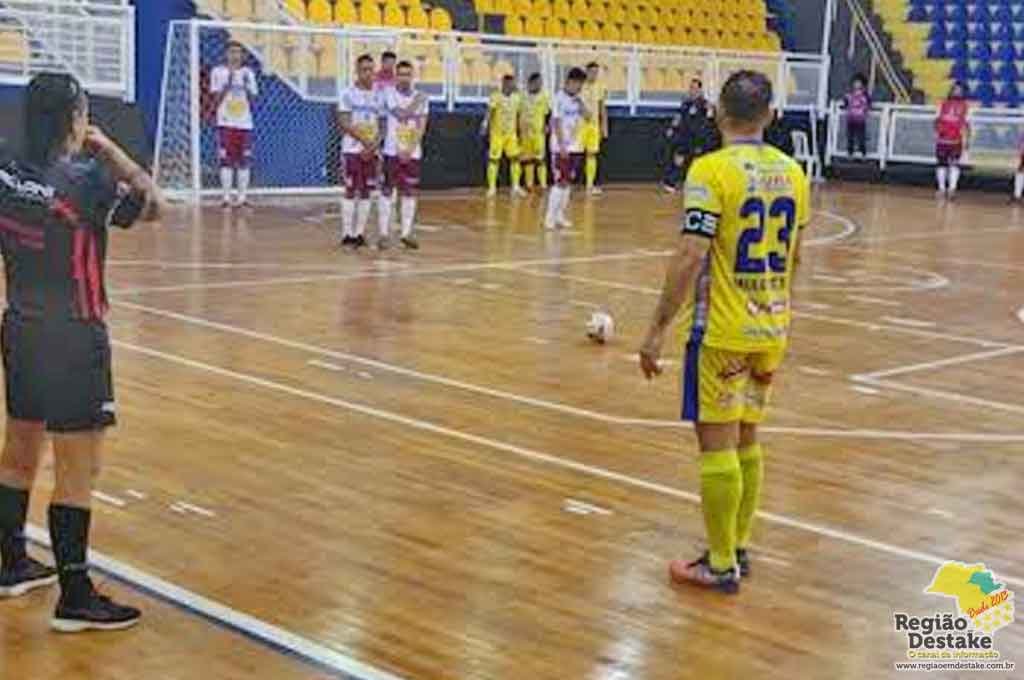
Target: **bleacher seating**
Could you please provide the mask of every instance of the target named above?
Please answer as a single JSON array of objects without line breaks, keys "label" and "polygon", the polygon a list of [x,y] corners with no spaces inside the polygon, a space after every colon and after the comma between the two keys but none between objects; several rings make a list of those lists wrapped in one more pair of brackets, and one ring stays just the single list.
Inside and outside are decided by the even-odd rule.
[{"label": "bleacher seating", "polygon": [[[471,0],[482,29],[487,17],[502,17],[507,35],[527,37],[561,38],[597,42],[634,42],[653,45],[693,46],[710,48],[779,51],[782,47],[779,34],[769,28],[769,18],[764,0]],[[453,16],[443,0],[432,5],[412,0],[285,0],[283,5],[294,19],[320,25],[347,25],[355,23],[374,26],[405,27],[443,31],[452,30]],[[200,0],[200,8],[216,16],[230,19],[264,21],[273,20],[278,7],[267,0]]]},{"label": "bleacher seating", "polygon": [[1021,105],[1022,60],[1024,60],[1024,0],[876,0],[877,6],[915,78],[917,85],[934,101],[943,98],[954,80],[966,83],[969,97],[985,106],[1017,107]]}]

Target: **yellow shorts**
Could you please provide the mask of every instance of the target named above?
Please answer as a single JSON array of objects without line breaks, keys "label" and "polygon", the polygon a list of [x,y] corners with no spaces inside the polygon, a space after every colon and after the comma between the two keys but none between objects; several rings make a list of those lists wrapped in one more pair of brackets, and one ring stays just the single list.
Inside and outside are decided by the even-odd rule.
[{"label": "yellow shorts", "polygon": [[490,160],[500,160],[503,155],[512,158],[518,157],[520,153],[520,148],[518,136],[514,134],[507,135],[494,135],[490,136],[489,153]]},{"label": "yellow shorts", "polygon": [[546,136],[542,133],[538,135],[529,135],[522,138],[521,151],[521,160],[542,160],[545,158],[546,146]]},{"label": "yellow shorts", "polygon": [[771,395],[774,376],[783,361],[785,349],[756,353],[744,353],[718,349],[692,342],[686,348],[683,376],[683,402],[682,417],[684,421],[704,423],[724,423],[741,422],[755,424],[762,423]]},{"label": "yellow shorts", "polygon": [[595,123],[586,123],[581,130],[581,143],[586,154],[596,154],[600,152],[602,140],[601,129],[599,125]]}]

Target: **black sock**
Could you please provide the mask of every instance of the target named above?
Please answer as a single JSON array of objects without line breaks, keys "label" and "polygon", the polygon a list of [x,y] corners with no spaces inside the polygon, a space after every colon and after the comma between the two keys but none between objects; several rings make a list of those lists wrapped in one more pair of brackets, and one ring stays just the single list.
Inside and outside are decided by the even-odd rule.
[{"label": "black sock", "polygon": [[0,565],[7,567],[23,559],[26,555],[24,531],[29,501],[29,491],[25,489],[19,489],[0,484]]},{"label": "black sock", "polygon": [[48,511],[50,535],[62,593],[61,600],[65,602],[74,602],[91,593],[91,583],[88,578],[87,551],[91,514],[89,510],[77,507],[51,504]]}]

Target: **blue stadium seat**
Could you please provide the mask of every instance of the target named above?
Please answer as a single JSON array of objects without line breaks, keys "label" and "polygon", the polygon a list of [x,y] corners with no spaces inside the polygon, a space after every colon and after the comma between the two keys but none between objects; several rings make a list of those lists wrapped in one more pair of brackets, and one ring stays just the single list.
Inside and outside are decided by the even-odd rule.
[{"label": "blue stadium seat", "polygon": [[994,54],[994,58],[1003,61],[1014,61],[1017,57],[1017,50],[1012,42],[1001,42]]},{"label": "blue stadium seat", "polygon": [[969,36],[969,30],[966,22],[954,22],[951,27],[948,28],[947,34],[950,39],[961,40],[966,40]]},{"label": "blue stadium seat", "polygon": [[991,45],[986,41],[975,43],[975,46],[971,49],[969,54],[970,58],[974,59],[987,60],[992,58],[992,52]]},{"label": "blue stadium seat", "polygon": [[970,94],[971,98],[981,101],[985,107],[991,106],[996,97],[995,88],[991,82],[985,82],[981,83],[978,83],[976,87],[972,88]]},{"label": "blue stadium seat", "polygon": [[1013,108],[1017,108],[1020,104],[1021,94],[1016,83],[1012,83],[1005,86],[996,98],[996,102],[1001,105]]},{"label": "blue stadium seat", "polygon": [[962,60],[958,60],[953,63],[950,72],[950,78],[954,80],[968,80],[971,76],[970,66],[967,61]]},{"label": "blue stadium seat", "polygon": [[961,41],[957,41],[953,42],[951,47],[947,45],[946,53],[949,58],[960,59],[965,59],[969,58],[970,50],[967,42],[965,40]]},{"label": "blue stadium seat", "polygon": [[937,40],[932,40],[929,44],[927,52],[927,57],[930,59],[943,59],[949,56],[945,39],[939,39]]},{"label": "blue stadium seat", "polygon": [[1001,4],[994,15],[994,19],[1005,24],[1013,22],[1014,14],[1010,4]]},{"label": "blue stadium seat", "polygon": [[972,40],[982,40],[987,41],[992,38],[992,31],[991,24],[986,21],[981,23],[971,24],[968,25],[968,37]]},{"label": "blue stadium seat", "polygon": [[1006,61],[1001,64],[996,71],[997,77],[1005,83],[1016,83],[1020,76],[1020,73],[1014,61]]},{"label": "blue stadium seat", "polygon": [[993,81],[994,77],[993,67],[991,62],[986,60],[978,61],[974,67],[969,69],[969,78],[984,83],[988,83]]},{"label": "blue stadium seat", "polygon": [[946,22],[942,21],[932,23],[929,32],[929,40],[938,39],[947,39],[948,33]]},{"label": "blue stadium seat", "polygon": [[929,14],[926,8],[922,5],[920,6],[912,6],[908,13],[907,19],[911,22],[925,22],[930,20]]},{"label": "blue stadium seat", "polygon": [[1013,40],[1015,33],[1012,23],[1000,23],[995,25],[995,28],[992,32],[992,36],[997,39],[1005,41],[1008,40]]}]

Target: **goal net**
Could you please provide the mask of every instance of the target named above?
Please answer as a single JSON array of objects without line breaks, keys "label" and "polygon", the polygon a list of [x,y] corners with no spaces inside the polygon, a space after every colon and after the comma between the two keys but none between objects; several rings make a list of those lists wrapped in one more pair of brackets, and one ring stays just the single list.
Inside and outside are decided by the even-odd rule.
[{"label": "goal net", "polygon": [[340,136],[336,121],[336,108],[340,90],[349,86],[355,58],[365,52],[378,56],[382,50],[396,49],[396,36],[385,32],[354,35],[308,27],[204,21],[172,22],[168,36],[154,169],[158,183],[171,197],[193,199],[220,193],[216,101],[209,89],[212,70],[226,61],[227,42],[234,40],[244,45],[244,62],[256,75],[259,93],[252,102],[252,195],[338,193]]}]

